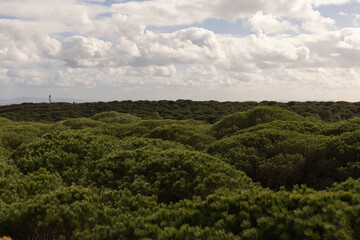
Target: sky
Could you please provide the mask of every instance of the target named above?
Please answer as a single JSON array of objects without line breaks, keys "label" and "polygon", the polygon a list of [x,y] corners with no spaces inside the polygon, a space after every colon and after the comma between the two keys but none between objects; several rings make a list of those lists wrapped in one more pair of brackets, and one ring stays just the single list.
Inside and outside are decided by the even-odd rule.
[{"label": "sky", "polygon": [[9,99],[21,97],[44,97],[81,99],[90,101],[184,99],[230,101],[260,101],[264,100],[287,101],[360,101],[360,0],[150,0],[144,1],[112,0],[0,0],[0,99]]}]

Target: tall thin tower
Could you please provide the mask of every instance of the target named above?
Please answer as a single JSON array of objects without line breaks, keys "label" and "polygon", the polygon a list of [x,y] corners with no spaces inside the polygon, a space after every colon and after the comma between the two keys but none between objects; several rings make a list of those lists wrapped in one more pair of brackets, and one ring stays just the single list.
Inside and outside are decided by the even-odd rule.
[{"label": "tall thin tower", "polygon": [[51,95],[49,95],[49,103],[51,103]]}]

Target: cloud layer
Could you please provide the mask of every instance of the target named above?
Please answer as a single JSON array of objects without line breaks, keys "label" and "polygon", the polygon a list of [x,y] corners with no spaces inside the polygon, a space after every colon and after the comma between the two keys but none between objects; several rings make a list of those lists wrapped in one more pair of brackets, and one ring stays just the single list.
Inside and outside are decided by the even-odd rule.
[{"label": "cloud layer", "polygon": [[[315,90],[356,89],[360,89],[360,29],[356,21],[349,22],[347,28],[338,28],[336,17],[330,18],[320,8],[324,6],[344,6],[351,4],[360,8],[358,1],[344,0],[323,1],[319,0],[274,0],[270,1],[198,0],[169,1],[165,0],[115,2],[108,4],[100,0],[77,1],[73,0],[52,1],[42,0],[2,0],[0,4],[0,88],[1,95],[30,93],[36,88],[33,94],[57,91],[71,96],[84,89],[89,90],[89,96],[83,93],[84,98],[93,100],[118,98],[117,93],[128,98],[194,98],[209,98],[223,100],[247,100],[236,95],[234,89],[243,92],[249,91],[255,94],[248,100],[271,98],[279,100],[289,96],[280,92],[278,96],[268,95],[277,91],[297,91],[296,99],[302,91]],[[238,32],[222,34],[209,30],[203,22],[209,19],[222,20],[239,24],[239,31],[245,31],[243,35]],[[344,100],[358,100],[355,95]],[[93,95],[96,89],[98,96]],[[339,12],[339,16],[347,13]],[[313,99],[318,94],[314,92]]]}]

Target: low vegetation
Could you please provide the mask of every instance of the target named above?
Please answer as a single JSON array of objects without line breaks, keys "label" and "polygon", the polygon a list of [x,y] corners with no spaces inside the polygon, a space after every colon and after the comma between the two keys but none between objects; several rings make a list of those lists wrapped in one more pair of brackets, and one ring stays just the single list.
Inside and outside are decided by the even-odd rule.
[{"label": "low vegetation", "polygon": [[[141,108],[120,112],[108,108],[106,102],[95,105],[99,112],[85,116],[81,114],[67,118],[67,107],[57,113],[61,118],[28,119],[20,122],[0,117],[0,236],[5,239],[200,239],[360,239],[360,119],[341,116],[337,119],[332,111],[327,120],[316,113],[301,112],[301,106],[314,103],[260,104],[246,103],[248,110],[227,115],[226,107],[218,115],[210,117],[211,113],[192,118],[196,102],[182,100],[174,102],[173,107],[180,106],[194,109],[186,114],[165,115],[155,107],[151,111],[133,115],[128,112],[141,113]],[[171,101],[143,102],[147,106],[154,105],[163,106]],[[330,108],[334,106],[351,106],[346,103],[321,103]],[[201,109],[222,104],[215,102],[204,102]],[[237,109],[230,103],[222,103],[230,109]],[[282,105],[296,109],[288,112]],[[124,107],[123,103],[114,102],[115,105]],[[129,106],[140,102],[125,102]],[[43,105],[30,105],[32,109]],[[28,105],[20,105],[26,111]],[[55,104],[47,107],[55,108]]]}]

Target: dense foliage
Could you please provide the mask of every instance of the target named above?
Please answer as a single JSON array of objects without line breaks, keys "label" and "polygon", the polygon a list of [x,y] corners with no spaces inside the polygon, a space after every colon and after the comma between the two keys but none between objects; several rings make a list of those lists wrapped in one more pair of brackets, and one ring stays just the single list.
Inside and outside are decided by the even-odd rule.
[{"label": "dense foliage", "polygon": [[288,102],[288,103],[269,101],[257,102],[228,102],[183,100],[171,101],[161,100],[163,101],[121,101],[89,103],[50,103],[52,104],[42,103],[36,104],[32,103],[28,103],[0,106],[0,117],[4,117],[12,120],[19,121],[51,122],[63,120],[70,118],[77,118],[84,117],[89,118],[98,113],[109,111],[113,111],[130,114],[144,119],[172,119],[179,120],[192,119],[204,121],[210,123],[214,123],[226,115],[251,109],[257,106],[272,106],[277,107],[294,112],[302,116],[307,117],[311,116],[329,122],[334,122],[360,116],[360,102],[353,103],[345,102]]},{"label": "dense foliage", "polygon": [[[122,102],[100,103],[93,112],[87,109],[89,116],[80,114],[75,118],[66,118],[68,109],[64,107],[61,121],[51,123],[55,118],[41,118],[42,122],[17,122],[0,117],[0,237],[7,236],[15,239],[240,239],[360,239],[360,120],[356,118],[339,121],[355,115],[357,110],[345,117],[340,114],[336,121],[333,111],[325,122],[313,112],[304,111],[301,115],[297,114],[306,104],[325,107],[342,106],[337,110],[345,109],[348,103],[287,103],[282,106],[278,103],[247,103],[241,107],[249,110],[228,115],[211,124],[200,120],[211,122],[229,111],[226,107],[220,111],[221,106],[237,106],[230,103],[208,102],[208,109],[216,109],[218,115],[210,117],[211,113],[194,117],[191,110],[186,120],[176,113],[176,104],[186,109],[199,103],[183,100],[171,103],[174,111],[165,115],[156,108],[142,112],[141,108],[129,109],[120,113],[107,108],[113,104],[121,106]],[[22,105],[25,118],[27,110],[40,105],[28,105]],[[158,106],[169,105],[172,101],[159,101]],[[141,102],[126,102],[130,106],[135,106]],[[157,102],[143,102],[147,107]],[[130,111],[136,111],[138,116],[130,115]],[[52,111],[57,105],[51,104]],[[75,108],[79,104],[69,105]]]}]

